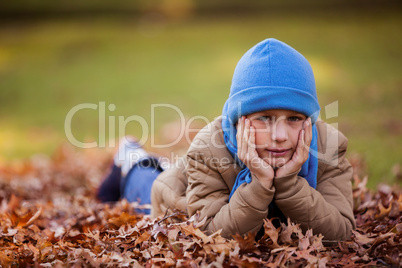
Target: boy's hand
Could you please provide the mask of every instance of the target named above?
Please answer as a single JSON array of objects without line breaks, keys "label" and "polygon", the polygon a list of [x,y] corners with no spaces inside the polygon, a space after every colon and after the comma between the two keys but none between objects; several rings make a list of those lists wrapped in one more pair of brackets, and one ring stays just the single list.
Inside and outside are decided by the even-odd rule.
[{"label": "boy's hand", "polygon": [[290,174],[299,170],[302,166],[307,160],[309,156],[309,150],[312,138],[312,128],[311,119],[309,118],[304,122],[301,132],[300,130],[299,137],[297,147],[291,159],[283,166],[276,170],[275,175],[277,177],[282,177]]},{"label": "boy's hand", "polygon": [[238,149],[237,153],[240,160],[250,169],[251,175],[253,179],[258,179],[263,186],[269,189],[272,185],[274,176],[275,174],[273,169],[267,162],[260,158],[256,150],[255,139],[255,128],[251,124],[250,120],[245,118],[245,116],[241,116],[243,117],[239,118],[236,137],[237,141]]}]

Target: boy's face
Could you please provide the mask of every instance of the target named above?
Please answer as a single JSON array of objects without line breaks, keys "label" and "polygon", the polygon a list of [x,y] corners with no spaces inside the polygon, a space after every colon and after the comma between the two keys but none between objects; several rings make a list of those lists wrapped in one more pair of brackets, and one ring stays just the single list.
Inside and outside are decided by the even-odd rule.
[{"label": "boy's face", "polygon": [[291,159],[297,147],[299,134],[302,129],[304,121],[308,118],[304,115],[295,111],[287,110],[273,109],[247,115],[246,117],[250,119],[251,125],[255,127],[256,130],[255,137],[256,150],[259,156],[274,168],[281,167]]}]

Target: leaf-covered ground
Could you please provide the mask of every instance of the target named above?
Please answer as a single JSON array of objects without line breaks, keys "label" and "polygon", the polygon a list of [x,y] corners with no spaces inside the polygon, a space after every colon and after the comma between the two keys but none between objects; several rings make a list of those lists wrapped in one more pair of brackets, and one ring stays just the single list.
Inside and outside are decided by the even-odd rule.
[{"label": "leaf-covered ground", "polygon": [[28,161],[16,162],[0,167],[0,267],[48,267],[69,266],[73,267],[180,266],[197,266],[227,267],[233,266],[256,267],[264,266],[271,267],[289,266],[298,267],[311,266],[326,267],[386,266],[395,267],[402,266],[402,192],[385,185],[380,186],[376,192],[371,192],[366,189],[366,178],[361,181],[356,174],[354,189],[355,215],[358,227],[350,241],[322,245],[322,236],[313,234],[309,231],[304,235],[296,224],[290,222],[276,229],[270,221],[264,222],[265,235],[257,241],[252,235],[245,237],[236,236],[231,240],[223,239],[218,232],[209,236],[201,232],[198,228],[203,222],[196,216],[189,218],[181,212],[173,212],[154,220],[134,212],[135,204],[130,204],[123,200],[115,204],[102,204],[96,201],[95,196],[96,189],[111,163],[111,154],[100,150],[77,151],[63,146],[52,158],[37,155]]}]

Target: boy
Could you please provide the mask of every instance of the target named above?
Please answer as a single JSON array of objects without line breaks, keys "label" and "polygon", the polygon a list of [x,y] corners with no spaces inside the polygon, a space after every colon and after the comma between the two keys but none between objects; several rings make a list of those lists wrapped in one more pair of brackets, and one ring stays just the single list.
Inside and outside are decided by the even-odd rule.
[{"label": "boy", "polygon": [[[310,228],[316,233],[322,233],[325,240],[339,240],[348,239],[355,224],[352,206],[352,190],[351,186],[352,168],[345,158],[347,139],[339,132],[323,122],[317,120],[320,107],[317,99],[313,72],[307,60],[298,52],[289,46],[275,39],[267,39],[252,47],[240,60],[234,73],[229,97],[224,106],[222,115],[202,129],[195,137],[184,159],[184,165],[171,168],[148,178],[128,174],[123,185],[124,197],[129,199],[139,197],[130,191],[138,191],[131,181],[145,180],[152,184],[151,200],[152,205],[151,216],[156,217],[164,214],[166,210],[176,208],[187,212],[190,216],[199,211],[201,218],[207,218],[206,222],[201,228],[207,232],[214,232],[222,228],[222,236],[230,238],[234,234],[244,234],[261,230],[263,219],[276,217],[283,221],[288,217],[293,221],[299,223],[304,231]],[[129,172],[135,174],[135,167]]]}]

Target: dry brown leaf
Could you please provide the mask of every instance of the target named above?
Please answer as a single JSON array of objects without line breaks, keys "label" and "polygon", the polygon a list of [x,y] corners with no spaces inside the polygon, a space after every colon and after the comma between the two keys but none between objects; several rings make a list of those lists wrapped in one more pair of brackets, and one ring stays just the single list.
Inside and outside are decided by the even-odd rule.
[{"label": "dry brown leaf", "polygon": [[139,217],[136,215],[131,215],[125,212],[123,212],[120,216],[113,218],[109,219],[108,222],[113,225],[117,227],[119,227],[126,224],[134,225],[137,221],[138,223]]},{"label": "dry brown leaf", "polygon": [[149,240],[150,236],[151,238],[151,233],[147,231],[145,231],[136,239],[135,240],[134,246],[135,246],[144,242],[145,241]]},{"label": "dry brown leaf", "polygon": [[257,248],[255,242],[255,235],[251,233],[246,234],[248,235],[242,236],[237,234],[232,236],[235,239],[239,246],[241,251],[244,252],[252,252],[257,251]]},{"label": "dry brown leaf", "polygon": [[365,245],[369,245],[373,244],[373,242],[377,239],[375,238],[370,238],[366,236],[368,235],[363,235],[356,231],[353,231],[353,233],[355,237],[355,241],[359,244],[363,246]]},{"label": "dry brown leaf", "polygon": [[268,236],[272,241],[274,249],[275,248],[280,247],[278,244],[279,230],[274,227],[276,226],[273,225],[271,220],[264,220],[264,232],[265,230],[264,238]]},{"label": "dry brown leaf", "polygon": [[380,203],[378,204],[379,214],[375,216],[380,219],[386,216],[388,216],[388,215],[391,210],[391,206],[390,206],[387,208],[386,208]]},{"label": "dry brown leaf", "polygon": [[295,241],[296,240],[291,237],[294,233],[298,238],[301,234],[300,224],[295,224],[291,222],[289,218],[288,217],[287,225],[283,223],[281,225],[282,230],[280,233],[279,239],[281,243],[292,245],[294,245]]},{"label": "dry brown leaf", "polygon": [[179,225],[182,231],[187,235],[191,235],[198,238],[202,240],[204,244],[206,244],[214,241],[213,240],[213,239],[204,234],[200,229],[194,227],[193,223],[187,223],[185,222]]}]

